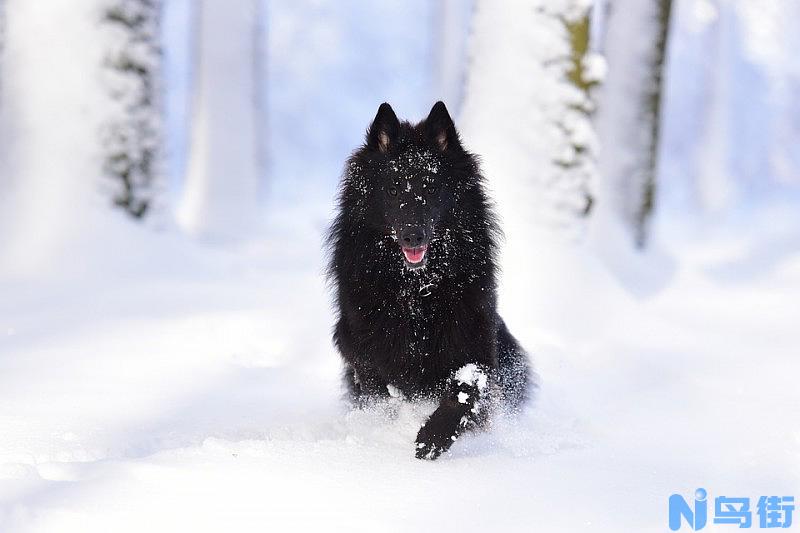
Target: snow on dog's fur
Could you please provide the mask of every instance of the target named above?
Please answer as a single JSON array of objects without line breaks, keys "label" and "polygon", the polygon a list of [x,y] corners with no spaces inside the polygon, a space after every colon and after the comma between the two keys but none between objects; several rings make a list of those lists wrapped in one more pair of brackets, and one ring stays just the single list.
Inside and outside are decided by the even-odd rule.
[{"label": "snow on dog's fur", "polygon": [[496,311],[496,253],[499,230],[483,186],[477,158],[464,149],[445,105],[437,101],[426,120],[415,125],[399,121],[389,104],[382,104],[367,134],[366,143],[349,158],[341,184],[337,216],[331,226],[329,276],[335,287],[338,317],[333,339],[345,363],[344,380],[353,402],[360,407],[398,390],[407,398],[434,397],[440,404],[420,430],[416,440],[416,457],[434,459],[447,450],[462,432],[483,424],[496,404],[514,410],[525,400],[530,378],[527,357]]}]

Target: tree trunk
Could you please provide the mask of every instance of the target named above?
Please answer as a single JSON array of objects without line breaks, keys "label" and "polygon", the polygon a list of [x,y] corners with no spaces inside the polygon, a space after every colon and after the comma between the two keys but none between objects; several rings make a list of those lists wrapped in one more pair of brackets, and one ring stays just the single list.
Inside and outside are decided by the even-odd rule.
[{"label": "tree trunk", "polygon": [[141,218],[150,210],[162,190],[162,117],[159,70],[161,57],[160,33],[161,4],[159,0],[112,0],[104,12],[104,22],[113,36],[104,64],[104,72],[114,104],[112,116],[103,127],[104,173],[116,183],[113,202],[135,218]]},{"label": "tree trunk", "polygon": [[588,32],[587,8],[571,0],[550,1],[540,0],[500,3],[479,0],[476,5],[470,49],[471,53],[462,124],[464,134],[471,148],[482,155],[487,173],[510,226],[526,232],[532,225],[565,231],[570,234],[581,234],[592,203],[592,183],[595,171],[594,158],[596,142],[590,118],[594,106],[589,91],[594,82],[584,69]]},{"label": "tree trunk", "polygon": [[435,24],[433,45],[435,49],[433,54],[436,59],[434,74],[434,100],[440,100],[444,101],[453,117],[458,116],[462,103],[464,91],[465,75],[467,60],[467,43],[474,0],[439,0],[436,4],[437,12],[433,18]]},{"label": "tree trunk", "polygon": [[603,215],[611,219],[617,219],[629,236],[630,241],[638,248],[646,247],[649,230],[649,223],[654,207],[662,93],[662,80],[672,0],[657,0],[645,2],[638,0],[608,0],[608,12],[605,37],[603,47],[609,68],[607,77],[599,94],[598,131],[603,143],[600,157],[602,197],[609,212]]},{"label": "tree trunk", "polygon": [[178,216],[179,223],[191,233],[213,239],[234,237],[251,228],[257,213],[262,142],[259,98],[262,76],[259,22],[262,15],[260,0],[203,0],[198,3],[198,53],[189,165]]},{"label": "tree trunk", "polygon": [[636,245],[641,248],[645,246],[647,241],[650,219],[654,208],[659,142],[660,119],[661,115],[663,78],[665,59],[671,9],[671,0],[658,0],[658,11],[657,26],[654,51],[650,66],[650,79],[646,92],[646,114],[649,124],[647,155],[641,190],[641,197],[638,202],[638,207],[634,213],[634,237]]},{"label": "tree trunk", "polygon": [[103,22],[107,1],[79,2],[72,0],[49,0],[45,2],[33,2],[29,0],[3,0],[5,11],[2,102],[0,123],[0,175],[5,185],[0,197],[0,253],[7,264],[26,272],[39,267],[52,267],[49,258],[72,244],[71,240],[86,235],[88,229],[101,225],[111,210],[96,205],[105,198],[101,187],[110,181],[102,177],[102,159],[104,155],[98,136],[119,107],[119,102],[113,101],[101,77],[107,55],[115,43],[114,27]]}]

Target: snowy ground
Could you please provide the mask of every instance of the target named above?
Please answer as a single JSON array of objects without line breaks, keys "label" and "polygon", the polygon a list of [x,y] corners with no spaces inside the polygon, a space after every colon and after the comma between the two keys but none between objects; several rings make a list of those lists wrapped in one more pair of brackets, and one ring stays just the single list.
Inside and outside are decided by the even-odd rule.
[{"label": "snowy ground", "polygon": [[634,297],[586,249],[567,244],[544,244],[527,265],[515,260],[511,242],[503,284],[502,309],[508,323],[532,353],[542,382],[537,400],[520,420],[499,420],[492,432],[466,437],[436,463],[414,460],[412,439],[431,406],[391,405],[368,412],[347,412],[339,401],[338,362],[328,338],[332,319],[322,276],[321,232],[325,214],[279,213],[266,239],[226,249],[203,247],[167,229],[158,233],[120,222],[87,232],[45,268],[25,275],[3,271],[0,287],[0,525],[1,531],[282,530],[313,526],[329,529],[408,531],[450,526],[458,530],[665,531],[668,494],[706,487],[712,495],[800,494],[800,403],[797,322],[800,287],[800,227],[796,211],[774,208],[749,216],[745,225],[731,223],[678,238],[682,231],[662,232],[670,274],[645,297]]}]

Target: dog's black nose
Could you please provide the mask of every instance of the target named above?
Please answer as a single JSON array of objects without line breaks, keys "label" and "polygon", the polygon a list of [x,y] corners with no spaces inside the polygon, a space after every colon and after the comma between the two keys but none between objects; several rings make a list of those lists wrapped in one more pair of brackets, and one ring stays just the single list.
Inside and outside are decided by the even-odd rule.
[{"label": "dog's black nose", "polygon": [[413,248],[421,246],[426,243],[426,232],[424,228],[418,227],[412,227],[402,231],[400,237],[401,245],[407,248]]}]

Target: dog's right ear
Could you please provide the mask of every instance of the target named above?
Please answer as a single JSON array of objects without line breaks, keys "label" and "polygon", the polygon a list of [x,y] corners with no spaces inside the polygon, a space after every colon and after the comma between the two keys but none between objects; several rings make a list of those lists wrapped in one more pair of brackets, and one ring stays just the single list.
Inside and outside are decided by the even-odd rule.
[{"label": "dog's right ear", "polygon": [[387,103],[382,103],[379,108],[375,118],[369,128],[367,136],[367,144],[369,148],[384,153],[388,152],[397,141],[400,129],[400,124],[398,119],[391,106]]}]

